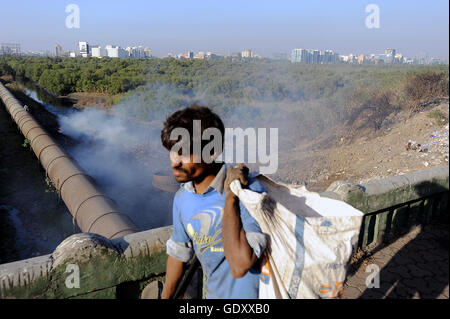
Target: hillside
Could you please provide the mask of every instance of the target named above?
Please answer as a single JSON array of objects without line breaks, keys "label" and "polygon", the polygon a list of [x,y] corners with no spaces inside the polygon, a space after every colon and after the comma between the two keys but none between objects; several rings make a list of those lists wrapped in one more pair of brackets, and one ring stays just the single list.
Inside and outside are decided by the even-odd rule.
[{"label": "hillside", "polygon": [[386,119],[382,128],[377,131],[370,128],[355,130],[350,127],[344,126],[320,136],[307,145],[303,145],[284,156],[284,165],[280,165],[277,178],[292,183],[306,184],[307,188],[314,191],[324,191],[334,180],[343,180],[355,183],[359,183],[374,179],[378,179],[443,165],[448,165],[449,150],[448,133],[449,104],[447,98],[446,102],[441,101],[429,105],[421,111],[411,115],[405,110],[392,115]]}]

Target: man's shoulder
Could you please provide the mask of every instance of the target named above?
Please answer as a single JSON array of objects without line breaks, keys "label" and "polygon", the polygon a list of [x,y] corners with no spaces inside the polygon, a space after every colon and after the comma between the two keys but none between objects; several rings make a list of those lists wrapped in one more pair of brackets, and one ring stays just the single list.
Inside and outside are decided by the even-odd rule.
[{"label": "man's shoulder", "polygon": [[188,196],[190,193],[182,186],[184,185],[180,185],[180,187],[176,192],[174,196],[173,202],[175,206],[179,201],[183,201],[187,199],[186,196]]}]

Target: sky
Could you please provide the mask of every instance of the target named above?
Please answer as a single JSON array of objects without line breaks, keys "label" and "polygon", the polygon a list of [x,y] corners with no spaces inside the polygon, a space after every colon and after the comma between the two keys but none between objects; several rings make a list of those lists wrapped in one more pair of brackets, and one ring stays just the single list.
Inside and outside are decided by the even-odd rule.
[{"label": "sky", "polygon": [[[369,1],[353,0],[320,0],[316,1],[298,0],[294,1],[274,0],[270,1],[234,0],[221,1],[211,0],[168,1],[140,0],[119,1],[113,0],[52,0],[29,1],[21,0],[1,0],[0,43],[20,43],[22,51],[52,51],[56,42],[66,50],[74,50],[78,41],[86,41],[92,45],[119,45],[123,47],[138,45],[150,47],[153,55],[161,57],[170,52],[176,54],[191,51],[209,51],[224,55],[228,55],[248,48],[265,57],[270,57],[275,53],[288,53],[295,48],[317,49],[321,50],[330,49],[341,54],[358,54],[383,53],[386,48],[393,48],[409,58],[424,54],[449,59],[449,0],[373,0]],[[71,4],[77,5],[80,12],[80,28],[67,28],[66,19],[72,12],[66,13],[66,7]],[[366,12],[366,8],[370,3],[379,7],[379,28],[367,28],[366,19],[374,11]]]}]

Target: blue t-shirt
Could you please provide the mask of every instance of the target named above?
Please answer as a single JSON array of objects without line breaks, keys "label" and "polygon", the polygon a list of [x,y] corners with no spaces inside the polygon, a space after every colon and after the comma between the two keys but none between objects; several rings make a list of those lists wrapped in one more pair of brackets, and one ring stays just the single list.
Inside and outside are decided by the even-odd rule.
[{"label": "blue t-shirt", "polygon": [[[224,298],[235,299],[258,298],[259,280],[260,270],[257,263],[241,278],[233,278],[228,262],[225,257],[222,242],[222,224],[225,201],[225,194],[220,187],[215,188],[210,186],[203,194],[196,194],[191,182],[182,184],[174,199],[173,206],[173,233],[167,244],[167,253],[176,259],[186,262],[192,257],[194,252],[199,260],[206,275],[206,292],[207,298]],[[240,202],[240,215],[243,227],[249,244],[254,250],[256,255],[260,257],[267,244],[266,236],[262,234],[259,225],[251,216],[245,207]],[[255,178],[249,178],[249,189],[261,193],[265,191],[263,186]],[[224,164],[221,170],[211,185],[215,182],[223,185],[226,169]]]}]

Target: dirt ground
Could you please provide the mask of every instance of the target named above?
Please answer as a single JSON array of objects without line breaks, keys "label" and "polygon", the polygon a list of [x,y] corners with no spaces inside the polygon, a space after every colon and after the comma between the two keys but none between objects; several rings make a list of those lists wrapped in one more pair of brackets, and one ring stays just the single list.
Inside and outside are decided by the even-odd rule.
[{"label": "dirt ground", "polygon": [[[276,177],[284,181],[295,184],[305,184],[308,190],[320,192],[325,190],[333,181],[342,180],[358,184],[374,179],[379,179],[448,164],[449,147],[448,142],[448,127],[449,107],[448,98],[446,102],[429,105],[420,112],[411,115],[406,111],[401,111],[387,119],[385,124],[378,132],[371,128],[367,128],[355,131],[345,126],[323,134],[308,144],[300,146],[289,153],[281,156],[279,169]],[[410,149],[406,148],[410,141]]]}]

